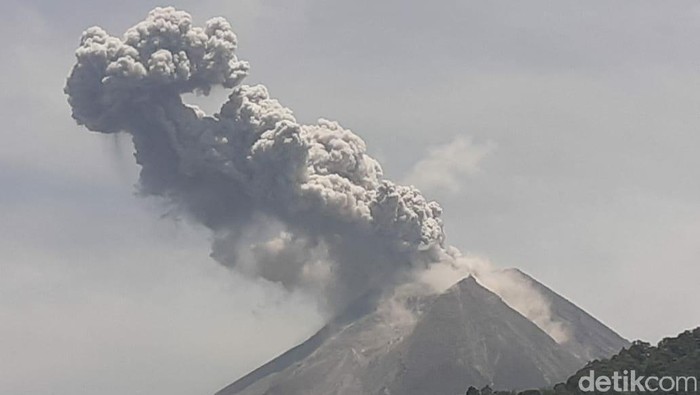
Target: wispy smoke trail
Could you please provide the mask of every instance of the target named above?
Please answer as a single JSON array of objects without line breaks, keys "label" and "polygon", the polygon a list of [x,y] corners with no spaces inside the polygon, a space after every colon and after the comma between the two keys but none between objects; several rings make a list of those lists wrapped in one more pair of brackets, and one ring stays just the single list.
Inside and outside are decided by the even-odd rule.
[{"label": "wispy smoke trail", "polygon": [[[88,28],[83,34],[65,90],[76,121],[90,130],[105,133],[127,132],[133,137],[136,161],[141,165],[140,192],[168,198],[177,208],[214,231],[212,256],[222,263],[281,284],[290,289],[312,289],[321,293],[332,312],[365,292],[389,287],[403,274],[440,263],[452,265],[460,259],[459,251],[446,245],[440,205],[425,198],[415,187],[396,184],[384,178],[380,164],[367,154],[364,140],[335,122],[321,119],[314,125],[298,124],[291,111],[269,96],[266,87],[241,85],[250,65],[235,56],[237,41],[229,23],[220,17],[209,20],[203,28],[192,25],[190,14],[170,8],[156,8],[141,22],[126,31],[122,38],[112,37],[99,27]],[[183,103],[181,95],[191,92],[208,93],[216,84],[232,89],[229,97],[216,115],[208,116],[196,107]],[[260,242],[260,235],[268,235],[268,241]]]}]

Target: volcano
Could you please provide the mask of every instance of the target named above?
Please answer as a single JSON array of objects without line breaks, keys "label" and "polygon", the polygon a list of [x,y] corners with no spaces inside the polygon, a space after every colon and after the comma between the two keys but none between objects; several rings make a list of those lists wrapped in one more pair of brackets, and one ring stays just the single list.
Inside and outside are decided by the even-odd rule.
[{"label": "volcano", "polygon": [[490,386],[495,389],[518,389],[550,386],[565,379],[591,359],[608,357],[629,345],[628,341],[575,305],[519,270],[509,269],[507,273],[529,283],[549,302],[553,320],[564,325],[570,336],[559,344],[539,327],[505,303],[500,297],[483,286],[472,276],[465,278],[441,294],[416,298],[398,307],[385,302],[367,314],[358,314],[361,308],[354,309],[327,325],[309,339],[243,377],[220,391],[215,395],[356,395],[360,394],[395,395],[448,395],[463,394],[469,386]]}]

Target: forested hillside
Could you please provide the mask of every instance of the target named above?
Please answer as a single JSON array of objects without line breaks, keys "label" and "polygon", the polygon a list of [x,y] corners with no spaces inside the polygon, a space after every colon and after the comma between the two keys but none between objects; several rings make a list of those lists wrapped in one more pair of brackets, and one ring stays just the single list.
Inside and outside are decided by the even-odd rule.
[{"label": "forested hillside", "polygon": [[[592,369],[596,377],[603,376],[611,377],[614,372],[635,371],[637,375],[649,376],[694,377],[700,381],[700,327],[686,331],[675,337],[662,339],[655,347],[645,342],[637,341],[609,359],[595,360],[590,362],[565,382],[557,385],[550,389],[530,390],[518,392],[494,391],[489,387],[485,387],[480,390],[472,387],[467,390],[467,395],[536,395],[540,394],[549,395],[590,394],[595,392],[584,392],[578,389],[578,384],[581,377],[589,375]],[[676,394],[691,393],[698,393],[693,391],[666,392],[660,391],[658,393],[672,393]],[[644,394],[651,394],[654,392],[644,392]],[[611,390],[606,393],[616,393]],[[638,392],[627,392],[631,394]]]}]

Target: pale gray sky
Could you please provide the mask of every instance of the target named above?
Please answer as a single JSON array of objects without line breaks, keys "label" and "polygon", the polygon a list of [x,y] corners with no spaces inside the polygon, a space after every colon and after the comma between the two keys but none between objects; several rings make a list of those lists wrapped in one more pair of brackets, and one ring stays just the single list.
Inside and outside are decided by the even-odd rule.
[{"label": "pale gray sky", "polygon": [[[218,14],[229,18],[239,36],[240,57],[252,63],[250,82],[261,82],[303,121],[332,118],[361,135],[390,178],[423,184],[425,194],[442,202],[449,241],[463,250],[483,255],[501,267],[518,266],[576,303],[628,338],[657,339],[700,324],[700,307],[695,290],[700,279],[700,73],[700,4],[693,1],[446,1],[442,2],[279,0],[251,1],[62,1],[3,1],[0,10],[7,21],[0,26],[6,56],[1,64],[0,118],[7,120],[0,149],[0,353],[0,394],[209,394],[314,332],[322,320],[301,296],[290,297],[274,286],[242,278],[209,260],[209,236],[204,229],[162,218],[166,207],[133,195],[137,174],[129,140],[87,133],[73,123],[62,90],[81,31],[96,23],[117,36],[157,5],[174,5],[188,10],[198,23]],[[459,188],[440,188],[445,183],[428,176],[437,168],[459,183]],[[225,93],[216,91],[213,98],[195,99],[212,110]]]}]

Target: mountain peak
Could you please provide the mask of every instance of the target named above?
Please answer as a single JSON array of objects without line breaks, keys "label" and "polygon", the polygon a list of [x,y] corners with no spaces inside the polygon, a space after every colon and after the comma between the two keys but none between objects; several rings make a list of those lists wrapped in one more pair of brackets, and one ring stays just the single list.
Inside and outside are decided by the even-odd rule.
[{"label": "mountain peak", "polygon": [[[470,275],[462,279],[444,292],[425,299],[418,310],[404,309],[391,303],[382,304],[375,310],[335,321],[308,340],[222,390],[217,395],[342,395],[362,393],[376,395],[420,395],[428,393],[436,395],[451,395],[464,392],[468,387],[489,385],[498,389],[515,389],[544,387],[561,381],[587,362],[581,348],[569,348],[556,342],[534,323],[510,307],[497,295],[482,285],[475,277]],[[595,336],[583,336],[576,344],[603,354],[620,344],[613,332],[596,321],[592,323],[582,311],[517,269],[508,269],[508,273],[521,276],[542,289],[543,294],[552,303],[554,312],[564,314],[554,317],[576,326],[581,318],[585,328],[594,328]],[[600,343],[601,339],[607,339],[610,343]],[[585,330],[573,333],[589,333]]]},{"label": "mountain peak", "polygon": [[481,284],[477,278],[472,275],[469,275],[453,285],[440,295],[438,295],[438,298],[443,298],[454,294],[458,295],[457,298],[463,302],[470,301],[474,301],[477,303],[493,303],[496,301],[501,301],[501,297],[494,293]]},{"label": "mountain peak", "polygon": [[471,274],[466,277],[463,278],[456,283],[451,287],[449,288],[462,288],[479,287],[483,287],[478,282],[478,280]]}]

